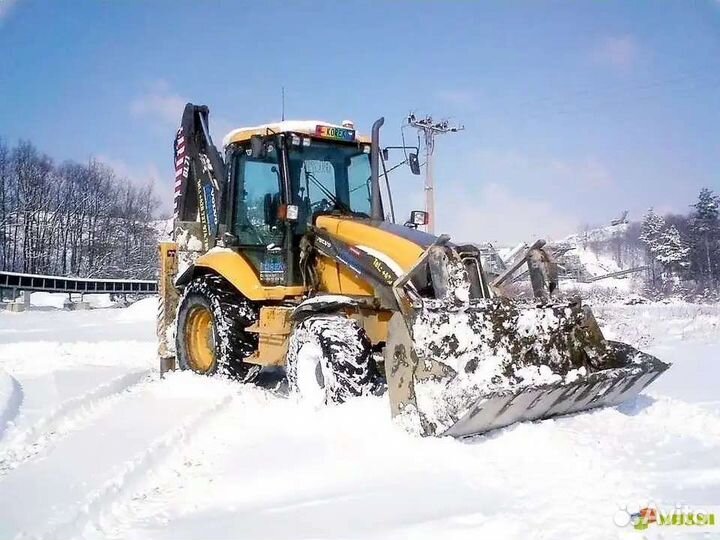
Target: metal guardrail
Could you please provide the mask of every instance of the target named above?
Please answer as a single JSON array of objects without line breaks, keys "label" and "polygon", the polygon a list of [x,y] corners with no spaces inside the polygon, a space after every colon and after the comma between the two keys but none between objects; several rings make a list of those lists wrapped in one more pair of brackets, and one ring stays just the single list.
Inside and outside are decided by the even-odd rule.
[{"label": "metal guardrail", "polygon": [[141,294],[157,294],[157,282],[153,280],[134,280],[112,279],[84,278],[41,275],[0,271],[0,289],[5,289],[29,291],[38,291],[93,294],[98,293]]},{"label": "metal guardrail", "polygon": [[583,279],[578,281],[586,283],[590,283],[613,277],[620,277],[626,275],[643,271],[648,269],[648,266],[641,266],[618,271],[609,273],[602,275]]}]

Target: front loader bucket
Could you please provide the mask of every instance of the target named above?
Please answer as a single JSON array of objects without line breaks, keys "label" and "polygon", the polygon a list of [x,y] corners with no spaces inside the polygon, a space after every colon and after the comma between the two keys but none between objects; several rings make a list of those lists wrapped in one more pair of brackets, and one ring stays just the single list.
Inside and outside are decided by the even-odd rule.
[{"label": "front loader bucket", "polygon": [[617,405],[635,396],[658,377],[669,366],[656,358],[641,352],[626,344],[615,342],[607,342],[618,356],[627,359],[629,366],[621,368],[614,368],[593,373],[581,379],[567,383],[559,382],[540,386],[493,392],[479,396],[468,408],[466,413],[441,434],[457,437],[468,437],[520,421],[535,420],[578,412],[598,407]]},{"label": "front loader bucket", "polygon": [[471,306],[453,309],[445,305],[425,306],[410,325],[399,312],[391,318],[385,361],[387,381],[393,415],[411,431],[425,435],[472,436],[521,421],[542,419],[604,406],[616,405],[636,395],[670,366],[626,344],[604,340],[590,311],[577,303],[573,304],[522,308],[510,303],[482,301]]}]

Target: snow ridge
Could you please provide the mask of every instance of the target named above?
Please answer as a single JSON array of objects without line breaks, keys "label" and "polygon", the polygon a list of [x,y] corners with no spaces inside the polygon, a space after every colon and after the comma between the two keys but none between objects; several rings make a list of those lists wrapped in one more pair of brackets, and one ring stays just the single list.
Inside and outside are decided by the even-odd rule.
[{"label": "snow ridge", "polygon": [[147,450],[123,463],[122,470],[96,490],[89,494],[77,508],[76,512],[66,521],[40,537],[43,540],[62,540],[79,536],[94,523],[101,523],[103,515],[112,510],[121,501],[129,497],[138,482],[142,480],[150,469],[161,467],[166,458],[179,446],[183,446],[197,431],[207,419],[227,408],[233,400],[233,395],[225,395],[209,406],[186,418],[174,430],[151,442]]},{"label": "snow ridge", "polygon": [[108,408],[114,406],[118,400],[129,398],[137,385],[148,381],[149,369],[123,375],[80,396],[68,400],[50,412],[26,430],[16,433],[11,432],[0,456],[0,478],[11,470],[43,453],[60,439],[92,422]]}]

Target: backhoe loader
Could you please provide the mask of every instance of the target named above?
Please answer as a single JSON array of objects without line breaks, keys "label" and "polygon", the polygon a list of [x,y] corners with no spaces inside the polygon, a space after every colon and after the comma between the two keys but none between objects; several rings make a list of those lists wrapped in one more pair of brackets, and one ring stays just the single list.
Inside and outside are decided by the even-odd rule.
[{"label": "backhoe loader", "polygon": [[[210,137],[208,107],[187,104],[174,144],[176,174],[174,241],[161,243],[160,309],[158,319],[159,352],[163,371],[175,367],[203,374],[222,374],[249,384],[269,368],[284,369],[289,390],[320,403],[342,402],[359,395],[387,393],[392,414],[405,428],[423,435],[471,436],[523,420],[533,420],[619,403],[637,394],[669,366],[623,343],[605,340],[589,308],[578,299],[562,302],[555,299],[556,265],[540,240],[526,248],[500,276],[486,272],[480,251],[473,245],[455,244],[446,235],[433,236],[418,229],[427,223],[428,214],[416,210],[403,226],[395,223],[386,163],[389,149],[380,147],[381,118],[373,124],[370,138],[358,135],[352,122],[286,121],[234,130],[224,138],[222,156]],[[519,272],[528,277],[533,294],[531,299],[509,298],[505,288]],[[415,174],[420,173],[416,150],[404,148],[405,159]]]}]

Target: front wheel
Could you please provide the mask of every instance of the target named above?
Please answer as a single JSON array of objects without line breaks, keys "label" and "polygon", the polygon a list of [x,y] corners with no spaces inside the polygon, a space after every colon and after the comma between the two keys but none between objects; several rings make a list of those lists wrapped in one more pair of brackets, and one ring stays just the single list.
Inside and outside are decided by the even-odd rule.
[{"label": "front wheel", "polygon": [[257,349],[257,336],[244,330],[258,319],[258,314],[253,305],[234,290],[232,286],[222,277],[214,275],[206,275],[195,279],[186,286],[178,309],[176,339],[176,350],[179,368],[186,370],[191,370],[201,374],[211,375],[217,373],[248,382],[254,380],[260,370],[260,366],[243,361]]},{"label": "front wheel", "polygon": [[299,394],[304,398],[317,404],[328,403],[341,403],[352,397],[373,393],[376,375],[371,359],[372,352],[370,340],[362,327],[354,320],[341,315],[316,315],[308,318],[297,324],[289,341],[287,360],[287,373],[290,390]]}]

